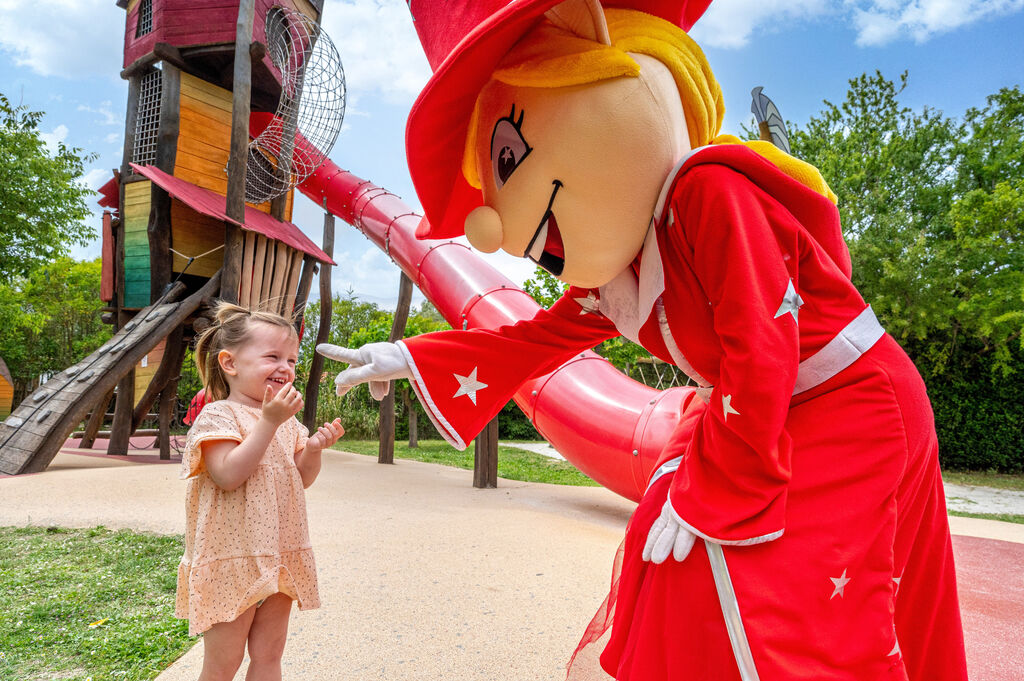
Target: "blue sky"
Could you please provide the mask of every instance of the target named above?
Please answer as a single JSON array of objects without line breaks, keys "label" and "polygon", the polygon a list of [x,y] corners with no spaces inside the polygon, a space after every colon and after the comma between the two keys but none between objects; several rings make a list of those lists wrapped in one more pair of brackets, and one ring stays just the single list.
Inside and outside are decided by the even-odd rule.
[{"label": "blue sky", "polygon": [[[879,69],[890,80],[909,70],[909,84],[900,101],[916,110],[928,106],[958,117],[969,107],[983,107],[986,95],[1024,82],[1024,0],[717,0],[691,33],[703,47],[725,93],[727,109],[724,131],[738,133],[742,123],[750,124],[749,91],[761,84],[787,119],[801,125],[822,109],[822,100],[842,101],[850,78]],[[44,3],[0,0],[0,91],[13,101],[47,113],[41,125],[47,138],[99,154],[83,181],[95,189],[104,183],[121,158],[127,88],[120,77],[125,12],[111,0],[54,0]],[[415,210],[419,208],[404,162],[404,125],[411,103],[430,74],[403,0],[325,0],[323,25],[340,52],[348,83],[348,105],[341,135],[330,157],[338,164],[402,196]],[[351,289],[360,297],[389,306],[397,295],[398,273],[388,259],[354,230],[339,222],[333,288],[337,293]],[[293,220],[319,244],[323,215],[306,197],[298,197]],[[500,255],[488,258],[518,283],[531,275],[534,268],[522,260]],[[99,241],[73,250],[76,257],[98,257]]]}]

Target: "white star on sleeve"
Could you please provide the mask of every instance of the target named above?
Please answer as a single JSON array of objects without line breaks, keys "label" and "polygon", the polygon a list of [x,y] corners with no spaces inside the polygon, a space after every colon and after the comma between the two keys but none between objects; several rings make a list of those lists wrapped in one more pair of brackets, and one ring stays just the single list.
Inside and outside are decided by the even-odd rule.
[{"label": "white star on sleeve", "polygon": [[792,279],[790,279],[782,302],[774,317],[777,318],[787,313],[791,313],[795,321],[798,321],[798,310],[804,304],[803,300],[795,290]]},{"label": "white star on sleeve", "polygon": [[846,576],[847,572],[845,568],[839,578],[829,578],[833,583],[835,588],[830,598],[830,600],[837,596],[844,597],[844,592],[845,586],[852,580]]},{"label": "white star on sleeve", "polygon": [[478,390],[488,387],[488,385],[477,380],[478,367],[474,367],[468,376],[463,376],[453,372],[453,375],[459,383],[460,387],[453,396],[453,399],[462,395],[466,395],[470,398],[474,405],[476,404],[476,394]]},{"label": "white star on sleeve", "polygon": [[597,313],[599,310],[599,300],[595,295],[593,291],[589,291],[586,297],[575,297],[573,298],[581,307],[580,315],[584,315],[590,313]]},{"label": "white star on sleeve", "polygon": [[723,415],[723,420],[727,422],[728,415],[732,414],[737,415],[741,414],[731,406],[732,395],[726,395],[722,397]]}]

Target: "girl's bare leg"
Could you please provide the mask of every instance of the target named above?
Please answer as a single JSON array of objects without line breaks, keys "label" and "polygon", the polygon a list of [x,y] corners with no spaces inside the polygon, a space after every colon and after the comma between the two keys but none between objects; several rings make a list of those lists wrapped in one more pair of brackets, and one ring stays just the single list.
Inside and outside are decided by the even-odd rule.
[{"label": "girl's bare leg", "polygon": [[257,610],[248,633],[248,649],[250,661],[246,676],[246,681],[282,681],[281,662],[285,645],[290,613],[293,600],[284,594],[278,593],[267,598]]},{"label": "girl's bare leg", "polygon": [[214,624],[204,635],[204,656],[202,670],[198,681],[232,681],[243,659],[246,643],[257,607],[252,606],[232,622]]}]

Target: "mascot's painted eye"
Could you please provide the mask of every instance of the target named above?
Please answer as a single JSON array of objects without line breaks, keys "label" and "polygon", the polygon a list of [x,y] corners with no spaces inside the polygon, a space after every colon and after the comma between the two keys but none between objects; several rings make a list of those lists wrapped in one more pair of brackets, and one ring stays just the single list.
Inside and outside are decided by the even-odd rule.
[{"label": "mascot's painted eye", "polygon": [[500,189],[532,149],[526,142],[521,133],[521,128],[524,115],[521,111],[517,121],[515,117],[516,114],[514,104],[509,115],[498,120],[494,126],[491,142],[491,159],[494,180],[498,189]]}]

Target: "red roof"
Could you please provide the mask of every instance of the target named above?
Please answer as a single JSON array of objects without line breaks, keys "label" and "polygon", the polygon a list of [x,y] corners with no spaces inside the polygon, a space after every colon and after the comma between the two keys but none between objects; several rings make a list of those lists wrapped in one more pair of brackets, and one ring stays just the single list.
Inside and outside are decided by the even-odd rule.
[{"label": "red roof", "polygon": [[137,172],[147,177],[174,197],[180,200],[199,212],[214,218],[234,224],[248,231],[255,232],[284,243],[293,248],[316,258],[319,262],[332,265],[337,264],[313,242],[293,223],[279,220],[248,205],[245,206],[245,219],[243,224],[226,215],[226,197],[166,173],[153,166],[142,166],[132,163],[132,167]]},{"label": "red roof", "polygon": [[98,202],[100,206],[113,209],[115,211],[119,209],[119,178],[115,175],[97,191],[102,195]]}]

